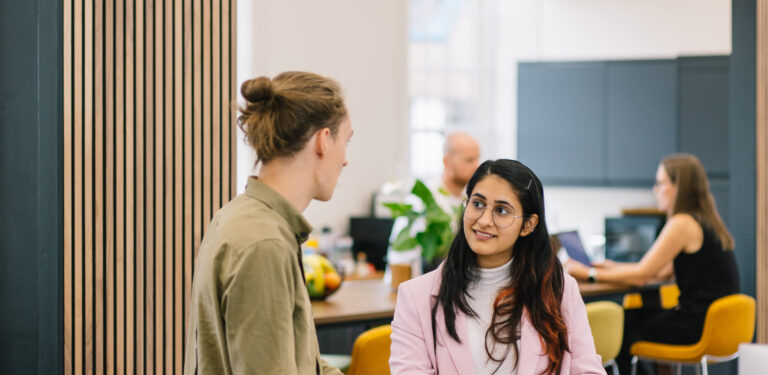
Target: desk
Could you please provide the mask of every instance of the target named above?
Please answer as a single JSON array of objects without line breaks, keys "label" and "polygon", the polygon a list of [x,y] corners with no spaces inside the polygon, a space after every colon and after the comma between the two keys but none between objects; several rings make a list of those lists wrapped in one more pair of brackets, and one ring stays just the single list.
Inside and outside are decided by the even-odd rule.
[{"label": "desk", "polygon": [[[364,280],[344,281],[339,291],[322,301],[312,301],[313,316],[316,326],[324,326],[350,324],[365,324],[393,319],[397,294],[391,291],[390,286],[384,283],[379,279]],[[579,289],[583,297],[593,298],[599,296],[614,295],[653,289],[657,289],[662,283],[651,283],[641,288],[624,285],[623,284],[599,283],[579,283]]]},{"label": "desk", "polygon": [[362,280],[345,281],[336,293],[321,301],[312,301],[313,318],[316,326],[339,324],[362,323],[384,319],[393,319],[397,294],[391,291],[390,285],[384,283],[381,279]]}]

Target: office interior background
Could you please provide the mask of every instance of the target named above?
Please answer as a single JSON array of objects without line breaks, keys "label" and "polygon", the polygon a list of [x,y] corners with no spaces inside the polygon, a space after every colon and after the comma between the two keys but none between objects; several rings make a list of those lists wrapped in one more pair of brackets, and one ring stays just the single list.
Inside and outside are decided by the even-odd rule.
[{"label": "office interior background", "polygon": [[[369,1],[103,0],[28,1],[4,1],[0,7],[0,352],[0,373],[180,373],[186,302],[195,253],[205,226],[215,210],[245,188],[246,177],[254,173],[254,156],[234,124],[240,83],[249,78],[292,70],[310,70],[337,79],[344,89],[355,133],[347,152],[349,161],[331,202],[313,202],[304,214],[315,227],[329,226],[341,234],[348,231],[349,217],[369,215],[372,195],[388,182],[440,177],[442,140],[447,132],[466,131],[479,139],[482,159],[519,158],[518,63],[673,59],[686,56],[729,56],[728,136],[722,145],[728,164],[726,221],[736,240],[742,292],[758,298],[758,342],[768,341],[766,199],[766,42],[768,2],[760,0],[589,1],[417,0]],[[554,184],[545,188],[551,230],[577,229],[587,241],[600,241],[604,217],[618,215],[623,207],[654,206],[649,185]]]}]

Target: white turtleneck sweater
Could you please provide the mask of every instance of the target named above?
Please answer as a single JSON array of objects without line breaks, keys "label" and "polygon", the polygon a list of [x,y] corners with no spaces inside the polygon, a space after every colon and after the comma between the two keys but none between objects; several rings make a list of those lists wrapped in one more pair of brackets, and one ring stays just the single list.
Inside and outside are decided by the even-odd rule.
[{"label": "white turtleneck sweater", "polygon": [[[509,267],[512,260],[499,267],[491,269],[478,268],[479,279],[468,286],[467,294],[471,297],[468,301],[471,307],[477,314],[478,318],[467,317],[467,325],[469,341],[473,357],[475,371],[476,375],[492,374],[499,363],[491,360],[487,355],[484,341],[486,333],[490,325],[493,312],[493,304],[499,291],[509,285],[510,279]],[[496,374],[516,374],[514,349],[510,347],[507,355]],[[494,350],[493,354],[497,359],[504,355],[507,347],[497,343],[494,348],[490,335],[488,341],[488,347]]]}]

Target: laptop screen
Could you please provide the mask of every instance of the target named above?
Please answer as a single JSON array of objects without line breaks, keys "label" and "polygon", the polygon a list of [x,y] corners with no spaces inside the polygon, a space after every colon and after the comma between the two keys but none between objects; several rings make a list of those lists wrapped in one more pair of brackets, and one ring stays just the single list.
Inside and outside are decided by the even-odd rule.
[{"label": "laptop screen", "polygon": [[591,266],[591,261],[585,250],[578,234],[576,231],[570,231],[568,232],[564,232],[557,234],[557,236],[563,246],[571,259],[575,260],[587,266]]}]

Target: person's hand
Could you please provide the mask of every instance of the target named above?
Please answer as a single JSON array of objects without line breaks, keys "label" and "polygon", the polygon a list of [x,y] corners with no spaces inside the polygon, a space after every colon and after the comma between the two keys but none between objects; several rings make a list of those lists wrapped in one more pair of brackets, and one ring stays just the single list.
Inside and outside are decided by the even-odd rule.
[{"label": "person's hand", "polygon": [[578,280],[588,280],[589,268],[580,262],[569,259],[564,264],[566,271],[572,276]]}]

